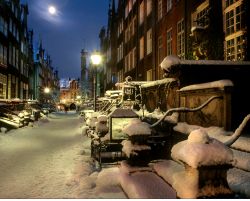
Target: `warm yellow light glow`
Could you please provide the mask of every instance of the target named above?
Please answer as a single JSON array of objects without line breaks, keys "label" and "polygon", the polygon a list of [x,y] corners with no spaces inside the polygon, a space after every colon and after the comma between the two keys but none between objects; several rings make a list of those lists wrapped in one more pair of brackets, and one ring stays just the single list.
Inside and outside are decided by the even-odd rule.
[{"label": "warm yellow light glow", "polygon": [[94,65],[99,65],[101,63],[102,59],[102,57],[98,54],[94,54],[92,55],[91,56],[91,60]]},{"label": "warm yellow light glow", "polygon": [[75,97],[78,99],[79,99],[82,97],[80,96]]},{"label": "warm yellow light glow", "polygon": [[56,8],[53,6],[49,6],[48,10],[51,15],[52,13],[52,15],[56,14]]},{"label": "warm yellow light glow", "polygon": [[50,93],[50,88],[46,87],[45,89],[44,87],[44,93]]}]

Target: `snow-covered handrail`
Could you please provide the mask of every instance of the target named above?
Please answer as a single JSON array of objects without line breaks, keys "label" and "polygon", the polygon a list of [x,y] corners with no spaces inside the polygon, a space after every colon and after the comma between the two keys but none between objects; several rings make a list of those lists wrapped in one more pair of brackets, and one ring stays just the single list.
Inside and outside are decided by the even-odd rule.
[{"label": "snow-covered handrail", "polygon": [[194,112],[200,110],[210,103],[213,100],[218,98],[222,98],[222,96],[212,96],[212,97],[208,99],[208,100],[198,107],[194,108],[188,108],[184,107],[174,108],[169,109],[163,116],[161,119],[160,119],[155,123],[150,126],[150,128],[152,128],[156,126],[165,119],[165,118],[169,113],[178,112]]},{"label": "snow-covered handrail", "polygon": [[231,146],[240,136],[243,130],[247,123],[250,119],[250,114],[248,114],[244,119],[240,125],[235,131],[233,135],[232,135],[230,139],[223,143],[227,146]]},{"label": "snow-covered handrail", "polygon": [[106,107],[109,103],[112,104],[112,102],[107,102],[102,108],[100,111],[101,112],[103,112]]}]

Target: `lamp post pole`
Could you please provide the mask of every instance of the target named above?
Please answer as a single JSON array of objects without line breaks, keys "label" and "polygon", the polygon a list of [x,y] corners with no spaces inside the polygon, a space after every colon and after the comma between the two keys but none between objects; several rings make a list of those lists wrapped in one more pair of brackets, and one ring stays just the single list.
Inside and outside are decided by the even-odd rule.
[{"label": "lamp post pole", "polygon": [[96,69],[94,69],[93,83],[94,87],[93,85],[94,99],[94,110],[96,113]]},{"label": "lamp post pole", "polygon": [[97,68],[96,70],[97,66],[101,63],[102,58],[100,54],[99,53],[95,53],[91,55],[91,59],[94,69],[93,83],[94,87],[93,85],[94,99],[94,111],[96,111],[96,82],[97,72]]}]

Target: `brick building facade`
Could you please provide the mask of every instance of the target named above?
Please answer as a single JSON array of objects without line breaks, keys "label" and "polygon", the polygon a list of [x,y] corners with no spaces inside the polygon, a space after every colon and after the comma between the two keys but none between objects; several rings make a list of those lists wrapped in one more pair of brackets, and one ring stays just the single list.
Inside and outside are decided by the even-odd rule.
[{"label": "brick building facade", "polygon": [[153,80],[162,79],[162,72],[159,65],[166,56],[171,55],[176,55],[183,59],[191,59],[198,60],[202,59],[217,60],[249,60],[249,46],[247,42],[249,39],[249,8],[249,2],[245,0],[192,0],[188,1],[182,0],[118,0],[117,9],[114,0],[110,2],[108,26],[107,34],[103,37],[108,43],[107,47],[102,50],[107,59],[106,66],[106,79],[104,79],[105,90],[112,88],[107,84],[111,77],[116,77],[117,82],[123,82],[126,76],[131,76],[133,80]]}]

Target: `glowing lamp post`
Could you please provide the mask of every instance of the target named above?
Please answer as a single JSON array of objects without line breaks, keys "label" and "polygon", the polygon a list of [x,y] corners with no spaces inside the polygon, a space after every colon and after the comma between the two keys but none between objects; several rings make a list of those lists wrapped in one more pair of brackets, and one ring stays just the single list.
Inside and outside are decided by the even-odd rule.
[{"label": "glowing lamp post", "polygon": [[[50,92],[50,88],[46,87],[44,89],[44,93],[47,97],[45,100],[47,103],[48,101],[48,95]],[[47,99],[47,100],[46,101],[46,99]]]},{"label": "glowing lamp post", "polygon": [[48,94],[49,92],[50,94],[50,88],[46,87],[45,89],[44,87],[44,93]]},{"label": "glowing lamp post", "polygon": [[[92,54],[90,58],[93,65],[94,66],[96,67],[101,63],[102,59],[101,55],[97,53],[93,53],[95,54]],[[93,88],[94,92],[94,111],[96,111],[96,76],[97,76],[96,72],[97,72],[95,68],[94,71],[95,72],[93,78],[93,82],[94,88],[93,86],[94,90]]]}]

